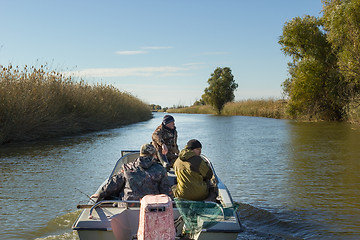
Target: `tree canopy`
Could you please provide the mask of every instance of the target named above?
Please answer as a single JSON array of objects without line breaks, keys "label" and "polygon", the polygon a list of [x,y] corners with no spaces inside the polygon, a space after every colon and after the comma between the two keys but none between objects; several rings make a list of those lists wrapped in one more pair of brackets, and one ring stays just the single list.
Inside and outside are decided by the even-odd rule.
[{"label": "tree canopy", "polygon": [[289,98],[289,113],[295,116],[299,115],[314,116],[321,119],[330,120],[343,120],[346,116],[346,110],[350,101],[354,100],[359,93],[360,61],[360,2],[353,0],[323,0],[324,16],[317,18],[312,16],[296,17],[284,24],[283,33],[280,37],[279,43],[284,54],[292,57],[292,61],[288,64],[290,77],[282,84],[284,92]]},{"label": "tree canopy", "polygon": [[325,0],[323,10],[324,14],[322,20],[327,33],[327,39],[331,44],[333,49],[337,54],[339,67],[342,73],[346,78],[347,81],[352,82],[358,86],[360,83],[360,1],[356,0]]},{"label": "tree canopy", "polygon": [[238,85],[235,81],[230,68],[226,67],[222,68],[218,67],[207,81],[209,85],[204,91],[202,98],[206,103],[214,107],[216,111],[220,114],[225,104],[234,100],[235,98],[234,91],[237,89]]}]

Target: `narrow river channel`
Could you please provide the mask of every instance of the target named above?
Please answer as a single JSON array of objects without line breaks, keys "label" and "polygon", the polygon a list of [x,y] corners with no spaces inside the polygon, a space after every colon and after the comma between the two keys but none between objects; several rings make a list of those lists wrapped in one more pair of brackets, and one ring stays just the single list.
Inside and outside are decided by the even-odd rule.
[{"label": "narrow river channel", "polygon": [[[182,149],[190,138],[196,138],[202,142],[203,152],[212,162],[218,175],[228,187],[234,200],[240,204],[240,214],[242,222],[246,229],[237,239],[360,239],[360,126],[343,123],[303,123],[287,120],[279,120],[253,117],[180,114],[173,114],[179,135],[178,144]],[[110,173],[122,150],[138,150],[143,143],[151,142],[151,133],[161,122],[164,113],[154,113],[154,119],[116,129],[79,136],[26,144],[16,144],[0,146],[0,164],[1,168],[0,181],[0,239],[77,239],[77,234],[70,229],[79,212],[76,208],[77,203],[87,203],[87,195],[91,195]]]}]

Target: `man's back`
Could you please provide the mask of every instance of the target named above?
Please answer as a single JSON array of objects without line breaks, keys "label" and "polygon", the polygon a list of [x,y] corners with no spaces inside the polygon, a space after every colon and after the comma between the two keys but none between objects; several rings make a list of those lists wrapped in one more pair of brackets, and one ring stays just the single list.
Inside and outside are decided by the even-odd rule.
[{"label": "man's back", "polygon": [[174,196],[180,198],[191,200],[203,200],[209,195],[209,190],[206,181],[203,179],[211,179],[212,175],[212,171],[208,165],[204,162],[200,156],[194,154],[192,150],[187,149],[183,149],[179,154],[179,158],[175,161],[174,166],[175,173],[177,177],[177,186],[173,188]]},{"label": "man's back", "polygon": [[170,186],[167,174],[166,169],[154,161],[152,156],[141,156],[133,162],[129,163],[123,165],[121,171],[110,179],[102,188],[99,194],[93,196],[98,198],[98,201],[110,199],[115,197],[124,200],[140,200],[144,196],[148,194],[170,194]]},{"label": "man's back", "polygon": [[161,194],[159,193],[169,194],[170,185],[167,177],[167,173],[164,167],[158,163],[153,161],[152,158],[144,157],[139,157],[135,162],[126,164],[123,167],[123,175],[125,179],[124,194],[123,200],[138,200],[144,196],[148,194]]}]

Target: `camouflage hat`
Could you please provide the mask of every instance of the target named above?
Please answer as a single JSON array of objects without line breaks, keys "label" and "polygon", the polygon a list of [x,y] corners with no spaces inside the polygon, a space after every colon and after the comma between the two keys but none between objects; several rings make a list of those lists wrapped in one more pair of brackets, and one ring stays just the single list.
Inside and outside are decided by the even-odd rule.
[{"label": "camouflage hat", "polygon": [[155,147],[151,144],[143,144],[141,147],[140,152],[140,156],[147,156],[151,155],[150,156],[154,154],[156,151]]}]

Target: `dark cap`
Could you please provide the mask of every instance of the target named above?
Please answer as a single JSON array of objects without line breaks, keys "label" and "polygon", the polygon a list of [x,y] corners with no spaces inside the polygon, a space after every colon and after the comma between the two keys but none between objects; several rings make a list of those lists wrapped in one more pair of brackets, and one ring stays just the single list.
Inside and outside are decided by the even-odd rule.
[{"label": "dark cap", "polygon": [[163,118],[163,122],[162,120],[163,125],[166,125],[167,124],[175,121],[173,117],[170,115],[165,115]]},{"label": "dark cap", "polygon": [[192,139],[188,141],[186,147],[188,149],[192,150],[198,148],[202,148],[202,144],[197,140],[196,139]]}]

